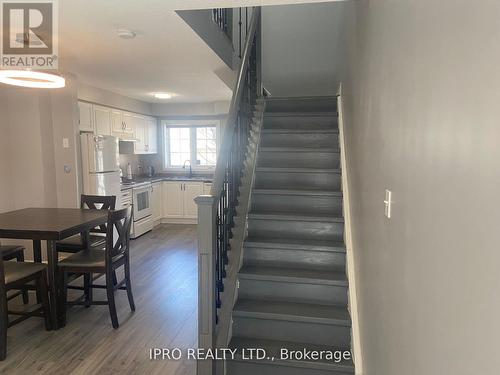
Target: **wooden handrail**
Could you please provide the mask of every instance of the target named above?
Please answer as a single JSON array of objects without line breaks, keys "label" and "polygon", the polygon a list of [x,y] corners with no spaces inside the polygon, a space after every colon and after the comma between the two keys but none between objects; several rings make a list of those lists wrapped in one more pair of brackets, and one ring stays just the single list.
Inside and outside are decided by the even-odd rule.
[{"label": "wooden handrail", "polygon": [[249,30],[245,44],[244,50],[240,65],[237,81],[234,88],[228,116],[224,128],[222,142],[217,160],[213,183],[209,194],[218,198],[222,192],[227,162],[229,158],[232,144],[232,135],[235,129],[238,112],[240,109],[241,100],[243,93],[245,76],[246,77],[250,61],[251,48],[257,31],[257,27],[260,23],[260,19],[261,11],[259,7],[254,8]]}]

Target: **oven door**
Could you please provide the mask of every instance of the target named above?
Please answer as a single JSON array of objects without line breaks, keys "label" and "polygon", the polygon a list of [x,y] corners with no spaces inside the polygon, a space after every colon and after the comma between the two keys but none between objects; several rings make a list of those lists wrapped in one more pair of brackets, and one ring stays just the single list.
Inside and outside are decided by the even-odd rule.
[{"label": "oven door", "polygon": [[133,202],[134,222],[138,221],[146,217],[151,216],[152,212],[151,205],[151,185],[146,187],[133,188]]}]

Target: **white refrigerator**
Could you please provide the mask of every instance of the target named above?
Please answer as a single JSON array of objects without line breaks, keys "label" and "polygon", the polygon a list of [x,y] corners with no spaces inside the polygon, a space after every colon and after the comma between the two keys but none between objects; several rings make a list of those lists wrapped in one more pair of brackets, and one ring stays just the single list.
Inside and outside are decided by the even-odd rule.
[{"label": "white refrigerator", "polygon": [[101,195],[106,196],[113,195],[117,197],[116,208],[121,208],[121,181],[119,163],[119,155],[118,138],[110,136],[98,136],[90,134],[81,134],[82,163],[83,179],[83,190],[84,194],[93,195]]}]

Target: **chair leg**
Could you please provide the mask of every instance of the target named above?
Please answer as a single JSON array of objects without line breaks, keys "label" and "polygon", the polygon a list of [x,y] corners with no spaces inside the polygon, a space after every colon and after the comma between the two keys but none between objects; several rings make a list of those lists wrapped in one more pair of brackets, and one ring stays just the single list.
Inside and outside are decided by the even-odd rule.
[{"label": "chair leg", "polygon": [[0,361],[5,360],[7,352],[7,338],[8,318],[7,295],[4,288],[3,293],[4,295],[1,296],[0,309]]},{"label": "chair leg", "polygon": [[[23,288],[22,291],[22,296],[23,304],[28,304],[29,302],[29,295],[28,290],[27,288]],[[16,261],[19,262],[24,262],[25,258],[24,259],[24,254],[25,253],[21,252],[16,255]]]},{"label": "chair leg", "polygon": [[113,284],[115,287],[118,283],[117,277],[116,274],[116,270],[113,270]]},{"label": "chair leg", "polygon": [[113,283],[112,276],[112,272],[106,272],[106,288],[107,292],[108,304],[110,314],[113,327],[113,328],[117,329],[119,326],[115,303],[114,292],[115,289]]},{"label": "chair leg", "polygon": [[126,288],[129,304],[132,311],[135,311],[135,305],[132,292],[132,288],[130,274],[130,264],[128,259],[125,263],[125,272]]},{"label": "chair leg", "polygon": [[50,307],[48,294],[47,279],[47,272],[45,271],[40,274],[40,277],[36,281],[37,285],[36,285],[40,295],[42,304],[45,324],[46,331],[50,331],[52,328],[50,315]]},{"label": "chair leg", "polygon": [[62,326],[66,325],[66,315],[67,293],[67,274],[64,270],[59,270],[59,278],[58,283],[60,288],[59,303],[59,311],[61,315],[62,319]]},{"label": "chair leg", "polygon": [[84,275],[84,283],[85,303],[86,301],[85,307],[90,307],[92,302],[93,297],[92,280],[92,273],[89,273]]}]

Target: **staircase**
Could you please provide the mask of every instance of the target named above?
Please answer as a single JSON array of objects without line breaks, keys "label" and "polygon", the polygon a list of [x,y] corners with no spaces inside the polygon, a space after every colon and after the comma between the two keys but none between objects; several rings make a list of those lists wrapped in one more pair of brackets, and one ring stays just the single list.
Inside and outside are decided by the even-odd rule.
[{"label": "staircase", "polygon": [[[247,218],[248,232],[243,245],[243,262],[238,274],[238,296],[232,312],[232,337],[229,346],[238,350],[236,359],[227,361],[227,375],[322,375],[331,374],[336,375],[355,374],[352,359],[335,360],[328,358],[317,360],[280,358],[281,347],[291,350],[350,351],[351,337],[351,321],[347,306],[348,287],[345,266],[346,251],[343,239],[344,225],[342,214],[342,196],[336,101],[336,97],[317,97],[313,98],[274,98],[266,100],[264,117],[251,196],[250,209]],[[247,348],[265,348],[267,358],[263,360],[248,359]]]}]

